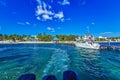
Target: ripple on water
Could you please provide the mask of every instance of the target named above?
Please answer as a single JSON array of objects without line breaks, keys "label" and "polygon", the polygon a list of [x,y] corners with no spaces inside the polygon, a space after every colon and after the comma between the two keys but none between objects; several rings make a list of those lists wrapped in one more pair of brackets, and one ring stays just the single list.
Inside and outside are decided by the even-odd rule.
[{"label": "ripple on water", "polygon": [[[62,80],[62,73],[64,70],[71,69],[77,72],[80,80],[120,80],[120,53],[109,51],[101,51],[86,49],[81,49],[74,47],[73,46],[56,44],[56,45],[45,44],[41,46],[41,44],[37,45],[38,44],[34,44],[28,45],[29,44],[21,45],[23,44],[19,45],[15,44],[17,45],[12,45],[1,48],[0,49],[0,61],[1,59],[0,66],[0,80],[16,80],[18,76],[22,75],[20,74],[31,73],[31,72],[37,75],[37,80],[39,80],[44,76],[42,75],[53,74],[57,76],[58,80]],[[31,56],[28,56],[29,55]]]}]

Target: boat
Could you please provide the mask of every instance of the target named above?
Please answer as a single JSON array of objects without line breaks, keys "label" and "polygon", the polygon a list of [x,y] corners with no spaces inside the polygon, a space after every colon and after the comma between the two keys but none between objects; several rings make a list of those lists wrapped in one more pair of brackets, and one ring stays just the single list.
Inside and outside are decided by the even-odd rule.
[{"label": "boat", "polygon": [[97,50],[100,49],[100,44],[99,44],[95,42],[94,41],[94,37],[90,35],[86,35],[80,38],[79,36],[76,40],[78,41],[76,43],[75,41],[75,46],[80,48],[84,48],[95,49]]}]

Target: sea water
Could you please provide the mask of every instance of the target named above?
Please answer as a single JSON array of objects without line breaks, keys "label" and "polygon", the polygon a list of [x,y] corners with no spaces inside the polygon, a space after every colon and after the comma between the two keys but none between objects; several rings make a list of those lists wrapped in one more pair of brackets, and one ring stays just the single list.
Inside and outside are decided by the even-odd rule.
[{"label": "sea water", "polygon": [[67,70],[72,70],[76,72],[79,78],[79,80],[120,80],[120,52],[114,51],[106,51],[94,50],[88,49],[78,48],[74,46],[63,44],[0,44],[0,80],[17,80],[18,77],[23,74],[29,73],[33,73],[36,75],[37,79],[37,80],[41,80],[43,76],[48,75],[54,75],[56,76],[58,80],[62,80],[62,76],[64,71]]}]

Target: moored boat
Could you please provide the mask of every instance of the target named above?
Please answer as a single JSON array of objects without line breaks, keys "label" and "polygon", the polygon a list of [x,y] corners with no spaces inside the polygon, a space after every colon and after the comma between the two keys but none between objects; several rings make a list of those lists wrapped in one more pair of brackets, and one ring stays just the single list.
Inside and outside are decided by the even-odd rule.
[{"label": "moored boat", "polygon": [[[94,37],[90,35],[86,35],[81,38],[80,37],[77,39],[76,38],[77,42],[75,42],[75,46],[78,47],[83,48],[96,49],[100,49],[100,44],[99,44],[95,42],[94,41]],[[80,40],[81,39],[81,42]]]}]

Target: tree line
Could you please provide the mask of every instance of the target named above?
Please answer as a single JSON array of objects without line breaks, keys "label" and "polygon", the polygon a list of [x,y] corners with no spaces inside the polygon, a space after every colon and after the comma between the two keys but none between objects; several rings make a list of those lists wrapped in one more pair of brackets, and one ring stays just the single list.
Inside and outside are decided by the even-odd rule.
[{"label": "tree line", "polygon": [[[73,34],[69,35],[63,35],[59,34],[61,35],[56,35],[54,36],[49,34],[43,33],[44,34],[40,33],[35,36],[31,35],[27,35],[23,34],[24,35],[13,34],[9,35],[5,34],[0,34],[0,41],[8,40],[17,41],[17,40],[20,41],[36,41],[34,40],[39,41],[50,41],[54,40],[55,37],[59,39],[61,41],[75,41],[76,39],[77,37],[78,39],[78,35],[71,35]],[[120,37],[113,37],[105,39],[97,38],[96,37],[95,41],[105,41],[109,40],[113,41],[120,40]],[[82,36],[81,37],[82,39]]]},{"label": "tree line", "polygon": [[23,34],[23,35],[14,34],[8,35],[4,34],[0,34],[0,41],[7,40],[18,41],[16,40],[23,41],[36,41],[34,40],[39,41],[50,41],[54,40],[55,37],[59,39],[61,41],[75,41],[75,39],[79,36],[75,35],[55,35],[55,36],[48,34],[45,33],[43,34],[40,33],[35,36],[31,35],[27,35]]},{"label": "tree line", "polygon": [[96,38],[95,41],[120,41],[120,37],[111,37],[106,39],[102,38]]}]

